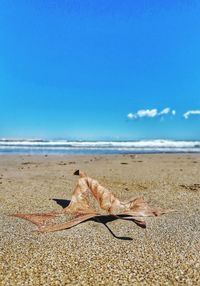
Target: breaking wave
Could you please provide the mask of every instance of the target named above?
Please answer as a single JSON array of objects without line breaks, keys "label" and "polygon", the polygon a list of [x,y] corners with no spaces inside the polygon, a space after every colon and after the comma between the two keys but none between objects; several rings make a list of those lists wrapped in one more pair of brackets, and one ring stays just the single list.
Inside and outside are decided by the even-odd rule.
[{"label": "breaking wave", "polygon": [[14,140],[2,139],[0,142],[0,154],[6,154],[10,153],[15,154],[44,154],[42,153],[49,154],[47,153],[54,154],[104,154],[147,153],[200,153],[200,141],[185,141],[163,140],[150,140],[128,141],[78,141],[56,140]]}]

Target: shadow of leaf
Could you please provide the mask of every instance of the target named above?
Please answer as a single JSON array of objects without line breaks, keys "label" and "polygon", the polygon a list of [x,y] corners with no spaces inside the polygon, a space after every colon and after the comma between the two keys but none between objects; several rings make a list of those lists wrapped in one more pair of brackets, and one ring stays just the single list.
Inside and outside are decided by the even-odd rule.
[{"label": "shadow of leaf", "polygon": [[[93,221],[100,223],[104,225],[112,235],[114,238],[124,240],[133,240],[132,238],[128,237],[122,237],[115,235],[115,233],[108,227],[107,223],[110,222],[117,220],[118,218],[112,216],[107,215],[103,216],[103,215],[101,216],[92,218],[88,220]],[[65,208],[70,204],[70,200],[67,200],[54,198],[50,200],[52,200],[56,202],[57,204],[63,208]]]},{"label": "shadow of leaf", "polygon": [[70,200],[60,199],[52,198],[54,199],[49,199],[55,201],[57,204],[63,208],[67,208],[65,207],[69,206],[70,202]]},{"label": "shadow of leaf", "polygon": [[108,227],[107,223],[110,222],[117,220],[117,218],[110,216],[99,216],[101,217],[97,217],[92,219],[91,220],[95,221],[104,225],[112,235],[114,238],[122,240],[134,240],[130,237],[117,236],[110,228],[111,227]]}]

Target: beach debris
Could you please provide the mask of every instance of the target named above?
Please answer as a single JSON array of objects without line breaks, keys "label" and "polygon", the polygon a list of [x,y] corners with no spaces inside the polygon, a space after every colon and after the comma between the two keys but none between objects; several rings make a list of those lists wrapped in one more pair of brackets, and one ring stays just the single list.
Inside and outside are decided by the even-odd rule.
[{"label": "beach debris", "polygon": [[[64,208],[61,212],[38,213],[32,214],[28,214],[18,213],[13,215],[13,216],[28,220],[38,226],[38,232],[51,232],[70,228],[84,221],[102,216],[112,216],[118,219],[129,220],[133,220],[139,227],[145,228],[146,224],[143,217],[159,216],[173,211],[172,209],[152,208],[145,202],[143,198],[136,198],[123,202],[118,199],[111,191],[100,185],[98,181],[87,176],[84,172],[78,170],[73,173],[79,176],[78,182],[73,192],[71,200],[68,206]],[[102,212],[97,212],[94,207],[91,206],[88,198],[88,194],[91,194],[96,200],[101,208]],[[64,222],[61,223],[53,221],[60,217],[64,217]]]},{"label": "beach debris", "polygon": [[192,191],[196,191],[200,190],[200,184],[196,183],[194,184],[188,185],[182,184],[179,186],[187,190]]},{"label": "beach debris", "polygon": [[70,164],[68,165],[76,164],[76,162],[74,161],[69,161],[68,163],[66,162],[61,161],[61,162],[57,164],[59,165],[67,165]]},{"label": "beach debris", "polygon": [[138,157],[137,155],[133,154],[132,155],[131,153],[130,158],[134,159]]},{"label": "beach debris", "polygon": [[33,162],[22,162],[21,165],[26,165],[35,164]]},{"label": "beach debris", "polygon": [[59,163],[57,164],[59,165],[67,165],[67,163],[62,161]]}]

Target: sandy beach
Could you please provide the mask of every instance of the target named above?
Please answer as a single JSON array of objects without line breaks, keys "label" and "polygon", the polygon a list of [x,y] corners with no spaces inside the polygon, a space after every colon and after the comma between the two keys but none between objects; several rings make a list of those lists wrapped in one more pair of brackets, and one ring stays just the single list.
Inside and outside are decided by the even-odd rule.
[{"label": "sandy beach", "polygon": [[[4,155],[0,156],[0,227],[1,231],[0,248],[0,285],[139,285],[200,285],[200,203],[199,199],[200,189],[200,155],[193,154],[160,155],[151,155],[71,156],[36,156]],[[90,176],[95,178],[102,184],[123,200],[133,197],[143,197],[151,206],[176,209],[176,212],[153,218],[146,219],[147,229],[140,228],[131,221],[116,220],[98,221],[92,219],[70,229],[46,234],[38,234],[32,231],[37,227],[29,222],[9,215],[19,212],[30,213],[60,211],[71,197],[77,178],[73,173],[77,169],[83,170]]]}]

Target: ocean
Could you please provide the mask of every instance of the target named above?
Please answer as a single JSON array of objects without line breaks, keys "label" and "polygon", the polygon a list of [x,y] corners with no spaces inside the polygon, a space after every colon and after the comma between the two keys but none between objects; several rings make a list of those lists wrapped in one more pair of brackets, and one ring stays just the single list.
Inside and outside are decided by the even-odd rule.
[{"label": "ocean", "polygon": [[56,140],[16,140],[0,139],[0,154],[25,154],[29,155],[34,154],[66,154],[79,155],[94,154],[98,155],[103,154],[127,154],[150,153],[200,153],[200,141],[186,141],[164,140],[150,140],[128,141],[78,141]]}]

